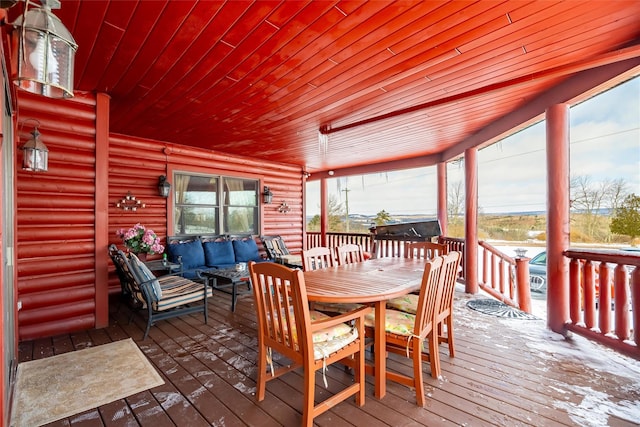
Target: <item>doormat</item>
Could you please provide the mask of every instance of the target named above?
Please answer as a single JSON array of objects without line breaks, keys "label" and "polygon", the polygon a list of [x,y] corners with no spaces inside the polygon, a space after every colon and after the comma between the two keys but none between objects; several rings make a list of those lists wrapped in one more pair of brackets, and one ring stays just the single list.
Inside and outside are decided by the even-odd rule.
[{"label": "doormat", "polygon": [[86,411],[164,384],[164,381],[130,337],[124,340],[33,361],[23,362],[18,365],[13,404],[11,427],[30,427],[39,426]]},{"label": "doormat", "polygon": [[540,320],[539,318],[495,299],[474,299],[467,302],[468,307],[476,311],[489,315],[508,318],[530,320]]}]

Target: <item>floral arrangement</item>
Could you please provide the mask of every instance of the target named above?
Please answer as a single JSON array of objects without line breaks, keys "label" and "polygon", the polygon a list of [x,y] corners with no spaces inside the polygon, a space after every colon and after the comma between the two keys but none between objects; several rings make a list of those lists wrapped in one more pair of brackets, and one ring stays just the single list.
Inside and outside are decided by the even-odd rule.
[{"label": "floral arrangement", "polygon": [[158,253],[162,253],[164,250],[164,246],[160,244],[160,240],[153,230],[147,229],[139,223],[127,230],[123,229],[116,230],[116,235],[122,239],[126,247],[132,252],[136,254],[143,253],[153,254]]}]

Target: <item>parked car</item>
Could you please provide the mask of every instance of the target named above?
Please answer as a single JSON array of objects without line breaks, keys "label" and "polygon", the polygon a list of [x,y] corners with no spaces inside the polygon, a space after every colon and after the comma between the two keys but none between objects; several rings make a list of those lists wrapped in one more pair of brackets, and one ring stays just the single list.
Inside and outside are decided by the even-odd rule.
[{"label": "parked car", "polygon": [[[547,287],[547,262],[546,251],[543,251],[531,259],[529,263],[530,285],[531,292],[546,293]],[[634,252],[640,252],[640,248],[633,247],[619,249],[623,251]],[[597,296],[599,285],[597,275],[596,278],[596,294]],[[611,295],[613,295],[613,275],[611,278]],[[630,274],[635,269],[631,266],[627,266]]]},{"label": "parked car", "polygon": [[547,262],[546,251],[543,251],[532,258],[529,263],[530,287],[532,292],[542,293],[546,293],[547,287],[547,271],[546,266]]}]

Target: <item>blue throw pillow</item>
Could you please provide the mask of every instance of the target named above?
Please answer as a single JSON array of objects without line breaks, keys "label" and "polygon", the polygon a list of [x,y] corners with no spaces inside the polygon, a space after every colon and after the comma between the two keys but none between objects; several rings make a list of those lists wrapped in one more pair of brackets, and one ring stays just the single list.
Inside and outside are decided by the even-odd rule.
[{"label": "blue throw pillow", "polygon": [[185,270],[203,266],[205,265],[205,257],[202,242],[197,238],[196,241],[167,245],[167,250],[169,254],[170,261],[177,263],[179,256],[182,256],[183,266]]},{"label": "blue throw pillow", "polygon": [[235,257],[232,242],[228,240],[222,241],[211,241],[203,243],[206,266],[211,267],[235,263]]},{"label": "blue throw pillow", "polygon": [[258,249],[256,242],[252,239],[247,239],[245,240],[233,240],[233,246],[235,254],[235,262],[244,262],[255,261],[260,260]]},{"label": "blue throw pillow", "polygon": [[134,254],[130,254],[130,263],[132,271],[135,277],[142,283],[152,280],[151,285],[152,294],[151,297],[155,302],[159,301],[162,297],[162,290],[158,280],[156,278],[146,265]]}]

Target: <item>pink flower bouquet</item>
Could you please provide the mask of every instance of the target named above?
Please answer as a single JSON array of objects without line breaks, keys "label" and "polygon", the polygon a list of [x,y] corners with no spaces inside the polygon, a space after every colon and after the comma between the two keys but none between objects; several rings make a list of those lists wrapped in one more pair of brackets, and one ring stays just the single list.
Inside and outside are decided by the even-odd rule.
[{"label": "pink flower bouquet", "polygon": [[136,254],[143,253],[153,254],[158,253],[162,253],[164,250],[164,246],[160,244],[160,240],[152,229],[147,229],[139,223],[127,230],[123,229],[116,230],[116,235],[122,239],[126,247],[132,252]]}]

